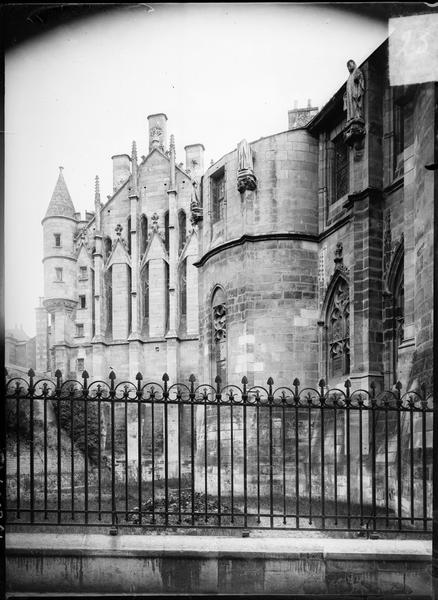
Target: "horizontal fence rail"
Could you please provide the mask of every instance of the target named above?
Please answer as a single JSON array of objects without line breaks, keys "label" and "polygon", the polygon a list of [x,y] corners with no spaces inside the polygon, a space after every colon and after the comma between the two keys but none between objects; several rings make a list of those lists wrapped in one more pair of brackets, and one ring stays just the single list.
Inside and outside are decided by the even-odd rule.
[{"label": "horizontal fence rail", "polygon": [[36,381],[33,370],[28,371],[29,380],[13,377],[6,384],[8,522],[13,524],[78,525],[109,525],[114,532],[119,527],[164,528],[168,527],[297,529],[354,532],[423,533],[431,532],[432,456],[432,399],[423,388],[403,393],[399,383],[390,391],[377,393],[373,383],[370,390],[352,390],[348,379],[342,389],[328,389],[323,379],[316,388],[302,388],[296,378],[291,387],[275,388],[271,377],[265,386],[249,386],[245,376],[240,385],[222,386],[218,376],[214,385],[196,383],[194,375],[185,383],[170,384],[166,373],[160,382],[144,382],[139,372],[135,382],[117,382],[115,372],[110,372],[109,381],[90,381],[86,371],[82,372],[83,381],[62,381],[61,371],[55,372],[56,381],[45,379]]}]

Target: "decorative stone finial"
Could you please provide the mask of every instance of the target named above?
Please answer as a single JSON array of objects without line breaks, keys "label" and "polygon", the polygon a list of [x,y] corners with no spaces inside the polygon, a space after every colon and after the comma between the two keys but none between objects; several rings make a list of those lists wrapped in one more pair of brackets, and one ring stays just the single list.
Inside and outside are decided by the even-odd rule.
[{"label": "decorative stone finial", "polygon": [[157,147],[162,148],[163,144],[162,143],[163,132],[162,128],[157,125],[153,127],[152,127],[150,131],[150,139],[152,148],[153,148]]},{"label": "decorative stone finial", "polygon": [[60,172],[62,172],[64,169],[64,167],[62,166],[60,166],[58,167]]},{"label": "decorative stone finial", "polygon": [[137,152],[136,143],[134,140],[132,143],[132,161],[137,161]]},{"label": "decorative stone finial", "polygon": [[173,134],[171,134],[170,139],[170,145],[169,145],[171,153],[173,151],[174,153],[175,149],[175,139]]},{"label": "decorative stone finial", "polygon": [[97,174],[95,177],[95,199],[96,203],[100,203],[100,190],[99,177]]},{"label": "decorative stone finial", "polygon": [[152,230],[156,232],[158,231],[158,223],[159,217],[157,213],[154,213],[151,218],[152,222]]}]

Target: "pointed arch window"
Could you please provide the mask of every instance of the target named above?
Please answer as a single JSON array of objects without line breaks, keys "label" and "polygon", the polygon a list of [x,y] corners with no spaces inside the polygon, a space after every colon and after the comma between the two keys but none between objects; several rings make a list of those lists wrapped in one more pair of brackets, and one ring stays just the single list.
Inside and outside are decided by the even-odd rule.
[{"label": "pointed arch window", "polygon": [[178,215],[179,235],[179,252],[181,252],[186,242],[187,233],[186,232],[186,214],[184,210],[180,210]]},{"label": "pointed arch window", "polygon": [[169,251],[169,211],[166,211],[164,217],[164,229],[165,243],[165,247],[168,253]]},{"label": "pointed arch window", "polygon": [[149,261],[142,270],[141,274],[142,296],[142,334],[147,335],[149,331]]},{"label": "pointed arch window", "polygon": [[127,237],[128,253],[131,254],[131,216],[129,216],[127,220]]},{"label": "pointed arch window", "polygon": [[333,202],[338,200],[348,193],[349,183],[349,150],[342,135],[339,135],[334,141],[334,185]]},{"label": "pointed arch window", "polygon": [[227,371],[227,319],[226,298],[223,288],[217,287],[214,292],[212,297],[211,308],[212,332],[212,350],[211,354],[212,372],[212,379],[214,380],[216,376],[220,376],[223,385],[226,383]]},{"label": "pointed arch window", "polygon": [[112,267],[111,267],[105,271],[104,276],[105,301],[106,315],[106,325],[105,334],[108,338],[112,336],[112,296],[113,292],[112,271]]},{"label": "pointed arch window", "polygon": [[169,265],[165,260],[165,332],[167,332],[169,328],[170,309],[169,288]]},{"label": "pointed arch window", "polygon": [[401,253],[396,269],[395,276],[393,280],[392,291],[392,337],[393,349],[392,353],[393,357],[393,383],[395,383],[399,377],[398,370],[398,350],[404,339],[405,302],[404,299],[404,267],[403,254]]},{"label": "pointed arch window", "polygon": [[143,214],[142,213],[140,220],[140,233],[141,237],[140,242],[140,254],[143,255],[145,253],[148,241],[148,221],[147,217]]},{"label": "pointed arch window", "polygon": [[187,257],[182,262],[180,266],[179,280],[180,298],[180,308],[181,326],[182,330],[186,328],[187,312]]},{"label": "pointed arch window", "polygon": [[105,237],[104,242],[104,258],[106,261],[109,257],[111,253],[112,249],[112,241],[110,237]]},{"label": "pointed arch window", "polygon": [[329,377],[339,377],[349,374],[350,370],[350,316],[349,293],[348,282],[342,277],[338,277],[333,290],[331,296],[327,311],[326,319],[328,343],[328,369]]}]

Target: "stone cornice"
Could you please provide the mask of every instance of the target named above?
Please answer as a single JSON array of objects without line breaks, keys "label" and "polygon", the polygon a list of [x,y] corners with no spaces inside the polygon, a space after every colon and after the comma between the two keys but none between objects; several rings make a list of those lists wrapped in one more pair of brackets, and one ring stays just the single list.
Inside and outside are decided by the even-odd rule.
[{"label": "stone cornice", "polygon": [[382,190],[373,187],[369,187],[357,192],[348,195],[348,199],[343,206],[347,209],[351,208],[354,203],[365,199],[370,197],[370,200],[374,200],[382,198]]},{"label": "stone cornice", "polygon": [[400,177],[384,188],[383,191],[384,196],[388,196],[397,190],[403,187],[404,185],[404,177]]},{"label": "stone cornice", "polygon": [[265,241],[280,240],[308,241],[318,243],[318,236],[314,234],[303,233],[299,232],[278,232],[280,233],[257,234],[253,235],[245,234],[239,238],[228,241],[209,250],[193,265],[199,268],[202,266],[213,256],[228,249],[242,245],[249,242],[251,243]]},{"label": "stone cornice", "polygon": [[49,215],[47,216],[46,216],[42,219],[41,224],[44,224],[45,221],[49,219],[63,219],[67,220],[72,221],[76,224],[79,222],[76,218],[67,216],[65,215]]},{"label": "stone cornice", "polygon": [[318,242],[322,241],[336,231],[341,228],[347,223],[351,221],[352,217],[351,210],[349,213],[336,221],[319,234],[318,238]]},{"label": "stone cornice", "polygon": [[70,260],[74,262],[77,262],[77,259],[75,257],[67,255],[60,254],[58,255],[53,255],[45,256],[42,260],[43,264],[46,260],[51,259],[55,259]]}]

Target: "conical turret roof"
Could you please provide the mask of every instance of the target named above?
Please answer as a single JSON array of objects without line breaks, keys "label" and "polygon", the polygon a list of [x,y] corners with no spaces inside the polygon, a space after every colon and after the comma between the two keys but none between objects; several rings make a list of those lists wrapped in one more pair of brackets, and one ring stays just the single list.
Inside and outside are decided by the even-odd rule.
[{"label": "conical turret roof", "polygon": [[48,207],[45,217],[58,216],[63,216],[74,217],[75,211],[73,203],[65,182],[62,171],[64,167],[59,167],[60,170],[57,182]]}]

